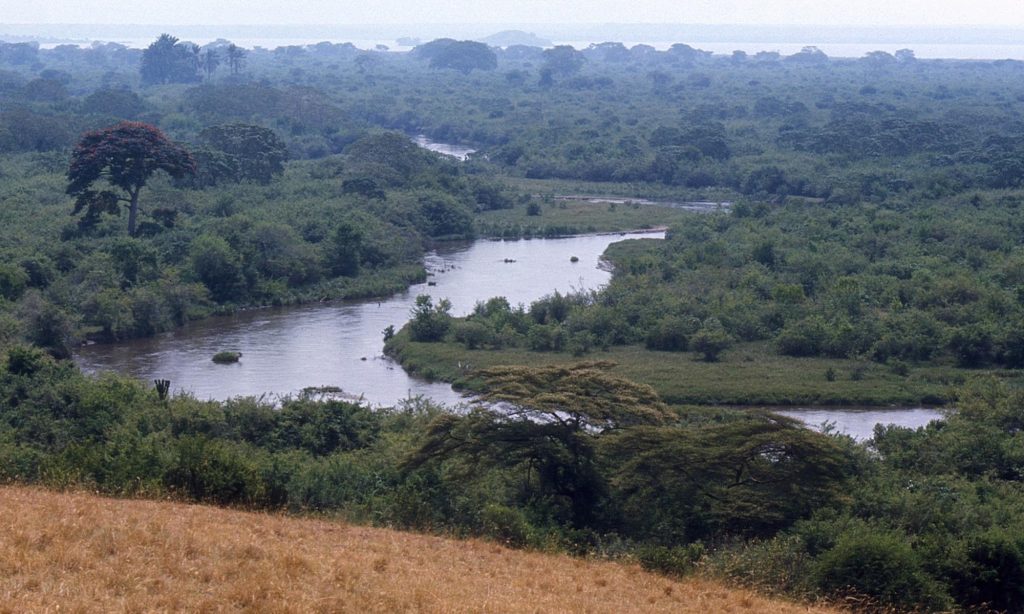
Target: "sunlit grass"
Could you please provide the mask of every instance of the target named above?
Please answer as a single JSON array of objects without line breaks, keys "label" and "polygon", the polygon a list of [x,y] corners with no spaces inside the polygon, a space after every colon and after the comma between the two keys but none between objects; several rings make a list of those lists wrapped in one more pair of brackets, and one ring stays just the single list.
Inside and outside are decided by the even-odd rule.
[{"label": "sunlit grass", "polygon": [[0,612],[115,611],[422,612],[825,612],[830,610],[788,603],[702,579],[670,579],[642,571],[637,565],[581,560],[562,555],[515,551],[486,541],[449,539],[321,521],[166,502],[115,500],[80,494],[55,493],[31,488],[9,487],[0,489]]}]

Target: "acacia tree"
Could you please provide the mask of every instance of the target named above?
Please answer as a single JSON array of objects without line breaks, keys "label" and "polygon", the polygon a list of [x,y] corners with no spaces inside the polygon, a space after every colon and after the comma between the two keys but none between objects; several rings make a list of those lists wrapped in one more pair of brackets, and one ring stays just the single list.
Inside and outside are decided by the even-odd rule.
[{"label": "acacia tree", "polygon": [[[161,169],[176,178],[195,172],[195,162],[188,151],[172,142],[156,127],[144,123],[127,121],[104,129],[84,134],[73,152],[68,172],[69,183],[66,193],[76,197],[74,215],[86,211],[85,225],[97,221],[101,213],[117,213],[122,202],[129,212],[128,229],[130,235],[135,236],[139,206],[139,193],[153,174]],[[93,184],[102,179],[121,192],[94,189]]]},{"label": "acacia tree", "polygon": [[529,367],[494,367],[475,372],[486,384],[480,400],[494,405],[479,407],[464,416],[441,415],[431,424],[418,450],[407,459],[406,468],[413,468],[438,461],[461,460],[470,471],[465,479],[472,479],[483,468],[505,469],[521,475],[520,491],[527,501],[540,504],[574,525],[584,526],[593,520],[606,491],[605,480],[595,462],[598,439],[622,429],[663,424],[672,419],[672,414],[651,388],[608,374],[612,363],[596,362],[567,366]]}]

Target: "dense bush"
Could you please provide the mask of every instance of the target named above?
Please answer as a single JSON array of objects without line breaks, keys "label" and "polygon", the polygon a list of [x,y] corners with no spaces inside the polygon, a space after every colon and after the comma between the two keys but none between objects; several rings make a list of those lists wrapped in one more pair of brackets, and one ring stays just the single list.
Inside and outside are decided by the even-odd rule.
[{"label": "dense bush", "polygon": [[882,532],[868,528],[845,533],[838,536],[834,547],[820,555],[815,563],[814,580],[818,587],[832,594],[848,593],[852,596],[868,596],[877,603],[905,608],[923,608],[934,611],[948,608],[948,598],[937,583],[925,573],[921,561],[901,535]]},{"label": "dense bush", "polygon": [[420,295],[416,297],[415,304],[410,313],[411,318],[409,323],[410,337],[415,341],[433,342],[442,340],[448,332],[452,319],[450,315],[451,304],[447,299],[443,299],[435,306],[432,299],[429,295]]}]

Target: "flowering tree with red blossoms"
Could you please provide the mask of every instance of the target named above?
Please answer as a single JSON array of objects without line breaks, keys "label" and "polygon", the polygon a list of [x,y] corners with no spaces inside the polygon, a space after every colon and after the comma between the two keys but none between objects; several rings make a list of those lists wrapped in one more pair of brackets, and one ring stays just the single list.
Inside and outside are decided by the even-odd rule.
[{"label": "flowering tree with red blossoms", "polygon": [[[139,205],[139,193],[153,173],[161,169],[176,178],[195,172],[195,162],[187,150],[169,140],[158,128],[144,123],[124,121],[114,126],[84,134],[73,152],[69,169],[67,193],[76,197],[74,215],[85,211],[84,226],[96,222],[102,212],[118,214],[120,203],[129,211],[128,230],[131,237],[136,234]],[[120,191],[94,189],[93,184],[104,178],[109,186]]]}]

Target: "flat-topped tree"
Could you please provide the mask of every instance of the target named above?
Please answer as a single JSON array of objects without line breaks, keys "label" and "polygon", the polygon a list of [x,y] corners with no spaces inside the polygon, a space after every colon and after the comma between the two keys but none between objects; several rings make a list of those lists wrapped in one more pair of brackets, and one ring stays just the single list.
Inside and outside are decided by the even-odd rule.
[{"label": "flat-topped tree", "polygon": [[595,362],[574,365],[537,367],[499,366],[477,371],[474,375],[483,379],[486,388],[479,399],[492,405],[479,406],[465,415],[440,415],[428,428],[418,449],[406,459],[405,468],[412,469],[432,463],[454,461],[453,471],[467,468],[466,480],[478,478],[482,469],[495,468],[520,476],[519,491],[527,500],[540,504],[551,514],[577,526],[586,526],[602,508],[608,486],[597,462],[597,440],[618,431],[641,426],[654,426],[671,422],[674,416],[649,386],[629,381],[607,373],[614,363]]},{"label": "flat-topped tree", "polygon": [[[76,197],[74,215],[86,211],[85,224],[94,223],[102,212],[117,213],[119,204],[124,203],[129,212],[128,229],[130,236],[136,235],[140,191],[155,172],[163,170],[176,179],[195,171],[195,162],[188,151],[172,142],[156,127],[144,123],[124,121],[114,126],[84,134],[73,152],[69,168],[67,193]],[[94,189],[93,184],[102,179],[119,191]]]}]

